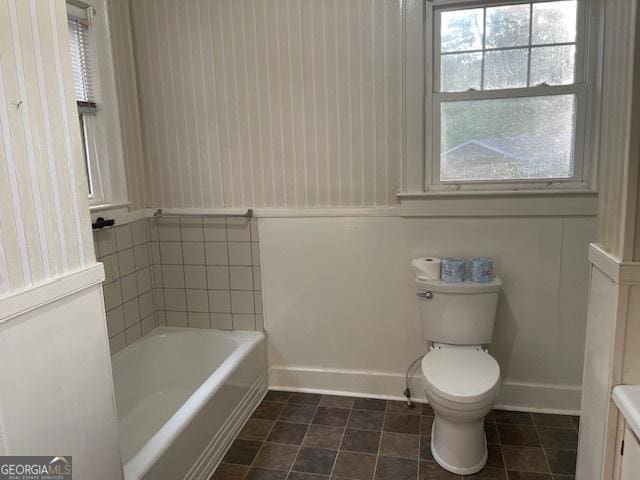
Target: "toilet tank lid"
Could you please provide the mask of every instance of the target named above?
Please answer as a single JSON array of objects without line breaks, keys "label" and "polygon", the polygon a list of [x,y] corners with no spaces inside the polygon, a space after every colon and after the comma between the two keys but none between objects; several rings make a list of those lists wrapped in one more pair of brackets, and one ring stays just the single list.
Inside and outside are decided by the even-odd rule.
[{"label": "toilet tank lid", "polygon": [[416,276],[415,281],[416,287],[420,290],[426,290],[434,292],[451,293],[473,293],[471,294],[497,292],[501,290],[502,284],[501,280],[497,275],[491,282],[485,283],[479,283],[468,281],[457,283],[446,282],[439,279],[433,280],[427,280],[423,279],[419,276]]}]

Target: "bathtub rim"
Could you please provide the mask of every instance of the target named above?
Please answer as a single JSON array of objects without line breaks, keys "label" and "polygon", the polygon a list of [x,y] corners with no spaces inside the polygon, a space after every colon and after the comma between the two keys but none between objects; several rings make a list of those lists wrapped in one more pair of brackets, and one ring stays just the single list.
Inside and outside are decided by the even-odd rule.
[{"label": "bathtub rim", "polygon": [[221,335],[232,339],[239,344],[234,350],[196,389],[189,397],[135,455],[123,465],[126,480],[142,478],[174,442],[209,399],[213,397],[230,376],[235,372],[235,367],[248,357],[257,345],[266,338],[264,332],[250,331],[229,331],[213,329],[200,329],[185,327],[167,327],[161,326],[155,328],[148,334],[129,345],[112,357],[112,361],[119,359],[136,346],[155,337],[175,333],[198,333],[208,335]]}]

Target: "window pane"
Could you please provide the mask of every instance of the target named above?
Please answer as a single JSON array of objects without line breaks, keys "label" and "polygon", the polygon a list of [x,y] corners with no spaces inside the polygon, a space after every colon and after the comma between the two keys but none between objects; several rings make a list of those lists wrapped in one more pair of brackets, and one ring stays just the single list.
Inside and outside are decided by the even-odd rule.
[{"label": "window pane", "polygon": [[449,52],[469,50],[478,50],[482,48],[483,26],[483,9],[467,9],[469,10],[446,11],[441,13],[441,52]]},{"label": "window pane", "polygon": [[569,46],[539,47],[532,49],[531,68],[531,76],[530,81],[532,86],[545,82],[550,85],[566,84],[570,84],[574,82],[575,46],[571,45]]},{"label": "window pane", "polygon": [[498,48],[520,46],[526,46],[529,42],[529,20],[530,8],[528,4],[518,5],[486,8],[486,48]]},{"label": "window pane", "polygon": [[565,42],[575,42],[576,38],[576,0],[567,1],[536,3],[533,5],[532,44],[562,43]]},{"label": "window pane", "polygon": [[78,114],[81,136],[83,157],[85,166],[85,170],[89,195],[94,195],[92,180],[91,175],[91,171],[89,159],[88,145],[86,135],[86,131],[85,118],[83,114]]},{"label": "window pane", "polygon": [[481,75],[482,53],[465,53],[463,54],[450,54],[442,56],[441,65],[441,91],[448,92],[465,91],[471,88],[479,90],[481,86]]},{"label": "window pane", "polygon": [[571,178],[573,173],[573,145],[575,129],[575,95],[570,95],[547,96],[448,102],[441,104],[441,145],[440,180],[447,181]]},{"label": "window pane", "polygon": [[484,89],[497,89],[527,87],[528,49],[516,49],[514,50],[488,51],[485,55],[484,84]]}]

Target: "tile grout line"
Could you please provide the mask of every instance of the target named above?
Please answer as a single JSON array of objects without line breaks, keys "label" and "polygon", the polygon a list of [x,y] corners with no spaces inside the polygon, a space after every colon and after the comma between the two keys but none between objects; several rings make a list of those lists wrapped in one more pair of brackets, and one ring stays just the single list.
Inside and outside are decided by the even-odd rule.
[{"label": "tile grout line", "polygon": [[227,255],[227,267],[229,294],[230,309],[231,323],[231,330],[233,331],[235,330],[234,319],[233,304],[231,292],[231,268],[230,261],[229,244],[228,219],[224,217],[225,231],[225,243]]},{"label": "tile grout line", "polygon": [[178,221],[179,222],[180,242],[181,270],[182,268],[183,283],[185,303],[186,317],[187,327],[191,327],[190,323],[189,314],[189,308],[186,284],[187,286],[186,277],[185,267],[184,260],[184,253],[183,230],[183,219],[184,217],[180,217]]},{"label": "tile grout line", "polygon": [[[298,449],[292,463],[287,471],[287,479],[291,473],[302,448],[302,440],[299,446],[298,444]],[[310,420],[310,424],[307,424],[307,428],[305,433],[305,437],[309,429],[312,424],[313,420],[317,414],[319,407],[320,402],[322,397],[320,396],[318,399],[318,403],[315,407],[314,413]],[[290,403],[291,397],[290,395],[287,405]],[[285,411],[283,409],[281,413]],[[304,441],[304,436],[303,439]]]},{"label": "tile grout line", "polygon": [[[287,471],[287,479],[293,470],[293,466],[296,464],[296,460],[298,460],[298,455],[300,455],[300,450],[302,450],[302,443],[301,441],[299,446],[298,444],[298,451],[297,449],[296,454],[293,458],[293,463],[292,461],[290,466],[289,464],[289,468]],[[309,432],[309,427],[313,424],[313,420],[318,413],[318,408],[320,405],[320,399],[318,399],[318,405],[316,405],[316,408],[314,414],[313,412],[313,417],[311,417],[311,423],[307,424],[307,430],[304,434],[306,438],[307,435],[308,430]],[[284,408],[282,411],[284,412]],[[291,398],[288,399],[291,400]],[[288,401],[287,404],[289,403]]]},{"label": "tile grout line", "polygon": [[[387,411],[389,407],[389,402],[387,399],[385,406],[383,421],[380,434],[380,439],[377,452],[376,453],[376,460],[373,475],[373,479],[375,479],[377,474],[380,458],[380,452],[382,444],[384,433],[384,428],[386,421]],[[416,475],[416,480],[417,480],[419,473],[419,458],[418,461]],[[419,434],[420,432],[420,425],[419,427]],[[417,442],[420,442],[419,438]],[[418,452],[418,458],[419,456],[419,450]]]},{"label": "tile grout line", "polygon": [[[245,479],[248,475],[254,466],[256,460],[263,449],[265,443],[268,443],[267,440],[272,431],[289,402],[287,400],[279,414],[275,418],[271,427],[265,436],[264,440],[261,442],[262,444],[260,448],[251,462],[242,478]],[[259,404],[265,401],[266,395],[268,394],[269,390],[267,392]],[[276,401],[272,403],[277,403]],[[225,223],[226,225],[226,220]],[[255,408],[254,411],[255,413]],[[252,414],[253,416],[253,411]],[[237,440],[237,435],[236,438]]]},{"label": "tile grout line", "polygon": [[331,470],[329,474],[330,479],[333,475],[341,449],[341,447],[345,437],[347,428],[353,409],[354,400],[352,400],[351,406],[348,413],[344,428],[342,433],[341,438],[336,451],[336,456],[333,463]]},{"label": "tile grout line", "polygon": [[[497,420],[494,423],[498,440],[498,445],[502,459],[502,462],[504,469],[506,479],[509,480],[509,475],[507,466],[504,453],[501,437],[499,432]],[[495,417],[495,413],[494,416],[494,420],[496,420]]]},{"label": "tile grout line", "polygon": [[[204,217],[200,217],[202,224],[202,246],[204,266],[204,273],[206,289],[207,311],[209,322],[209,328],[212,329],[214,328],[213,321],[213,317],[214,313],[212,311],[212,307],[210,303],[210,296],[209,281],[206,263],[206,247],[205,238],[204,221]],[[215,311],[215,306],[214,304],[213,309]],[[226,224],[225,226],[225,234],[226,232]],[[184,263],[184,257],[183,260]]]},{"label": "tile grout line", "polygon": [[550,477],[553,478],[553,474],[547,455],[546,450],[543,445],[542,440],[539,433],[538,426],[535,420],[531,414],[532,421],[534,425],[534,429],[539,442],[540,442],[540,447],[543,453],[543,456],[549,472]]},{"label": "tile grout line", "polygon": [[249,226],[249,249],[250,263],[251,285],[251,296],[252,310],[254,319],[254,323],[253,330],[257,331],[256,307],[255,302],[255,288],[253,272],[253,250],[252,246],[253,236],[251,221],[249,218],[248,222]]}]

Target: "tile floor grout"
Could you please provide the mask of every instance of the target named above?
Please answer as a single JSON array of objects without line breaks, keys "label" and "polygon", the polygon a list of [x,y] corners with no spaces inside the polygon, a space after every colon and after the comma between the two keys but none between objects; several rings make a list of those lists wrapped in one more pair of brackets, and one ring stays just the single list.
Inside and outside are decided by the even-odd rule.
[{"label": "tile floor grout", "polygon": [[[347,426],[351,417],[351,415],[353,411],[353,404],[354,402],[352,401],[350,410],[346,421],[345,426],[343,429],[340,441],[338,445],[338,449],[342,446],[347,429]],[[341,450],[338,450],[334,459],[330,474],[329,473],[329,477],[330,479],[333,475],[340,451]],[[321,398],[320,403],[322,400]]]},{"label": "tile floor grout", "polygon": [[[232,463],[223,459],[223,463],[227,465],[233,465],[246,470],[242,476],[234,476],[233,479],[266,478],[259,475],[270,472],[275,476],[267,478],[290,478],[293,473],[297,477],[308,479],[335,479],[336,470],[341,452],[371,457],[375,457],[372,471],[366,477],[372,479],[378,475],[382,457],[391,460],[395,460],[400,465],[404,462],[406,466],[413,462],[412,468],[416,469],[415,479],[429,480],[430,476],[423,479],[422,468],[437,468],[438,479],[443,474],[448,478],[463,480],[464,476],[449,474],[440,469],[434,459],[423,456],[423,448],[429,448],[422,443],[431,438],[430,433],[423,431],[423,421],[423,417],[433,418],[433,414],[425,413],[422,404],[417,404],[418,411],[405,413],[400,406],[405,402],[389,400],[373,400],[377,402],[384,402],[384,409],[376,408],[368,408],[361,402],[373,399],[361,399],[354,397],[340,397],[350,400],[341,405],[332,403],[337,397],[332,395],[298,394],[283,391],[281,399],[269,399],[270,390],[260,404],[274,405],[278,412],[275,418],[260,418],[253,413],[251,417],[258,421],[272,422],[267,431],[262,433],[257,437],[241,438],[242,432],[233,440],[245,440],[253,443],[260,444],[249,464],[243,463]],[[501,475],[481,478],[502,478],[506,480],[519,478],[521,473],[533,473],[532,470],[509,469],[507,464],[502,437],[498,426],[503,425],[502,429],[514,428],[516,436],[518,428],[524,427],[524,432],[532,426],[538,446],[529,446],[525,440],[522,445],[506,444],[510,447],[523,449],[532,448],[541,450],[548,473],[544,474],[539,477],[555,480],[574,478],[572,474],[558,474],[552,472],[551,464],[546,450],[570,451],[575,453],[575,449],[561,448],[544,448],[540,427],[558,430],[570,430],[577,433],[578,429],[572,416],[562,415],[571,426],[555,425],[545,425],[543,418],[537,418],[535,412],[506,412],[503,419],[497,418],[494,412],[500,411],[493,411],[485,422],[495,429],[497,443],[490,443],[489,447],[497,450],[500,455],[500,466],[490,463],[484,473],[501,472]],[[266,466],[256,463],[265,449],[265,445],[276,445],[292,447],[297,447],[287,469],[270,466]],[[312,450],[323,450],[335,454],[329,470],[325,469],[323,473],[317,473],[300,471],[310,468],[304,464],[304,458],[299,463],[301,451],[306,448]],[[401,437],[405,435],[409,437],[417,435],[417,456],[410,456],[406,457],[390,451],[388,455],[383,455],[384,439],[395,436]],[[322,428],[341,430],[339,440],[336,446],[327,447],[323,446],[305,446],[305,440],[314,426]],[[358,449],[352,445],[342,448],[349,430],[379,434],[375,454],[365,449]],[[281,438],[276,441],[268,441],[278,424],[304,425],[304,432],[298,432],[299,441]],[[379,430],[374,428],[361,428],[363,424],[356,426],[350,424],[354,411],[369,412],[375,418],[381,422]],[[408,433],[402,429],[413,430],[406,424],[396,425],[391,429],[387,429],[390,418],[402,420],[407,421],[418,418],[417,433]],[[345,418],[339,416],[336,420],[324,419],[328,424],[314,423],[321,411],[331,416],[331,409],[336,409],[335,414],[342,410],[348,410]],[[299,418],[297,423],[289,410],[289,414],[285,417],[288,406],[308,407],[304,421]],[[522,420],[515,418],[508,420],[509,415],[522,415]],[[211,479],[228,478],[218,477],[214,474]],[[305,395],[309,395],[310,402],[305,400]],[[386,469],[394,463],[387,462]],[[324,399],[328,399],[327,404],[323,405]],[[513,476],[509,475],[510,471],[517,474]],[[338,423],[342,425],[334,425],[330,423]],[[352,478],[356,478],[340,476],[340,478]],[[358,442],[353,437],[351,441]],[[284,473],[283,477],[276,476]],[[300,395],[299,399],[293,395]],[[326,411],[320,410],[326,407]],[[357,401],[361,400],[360,406]]]}]

